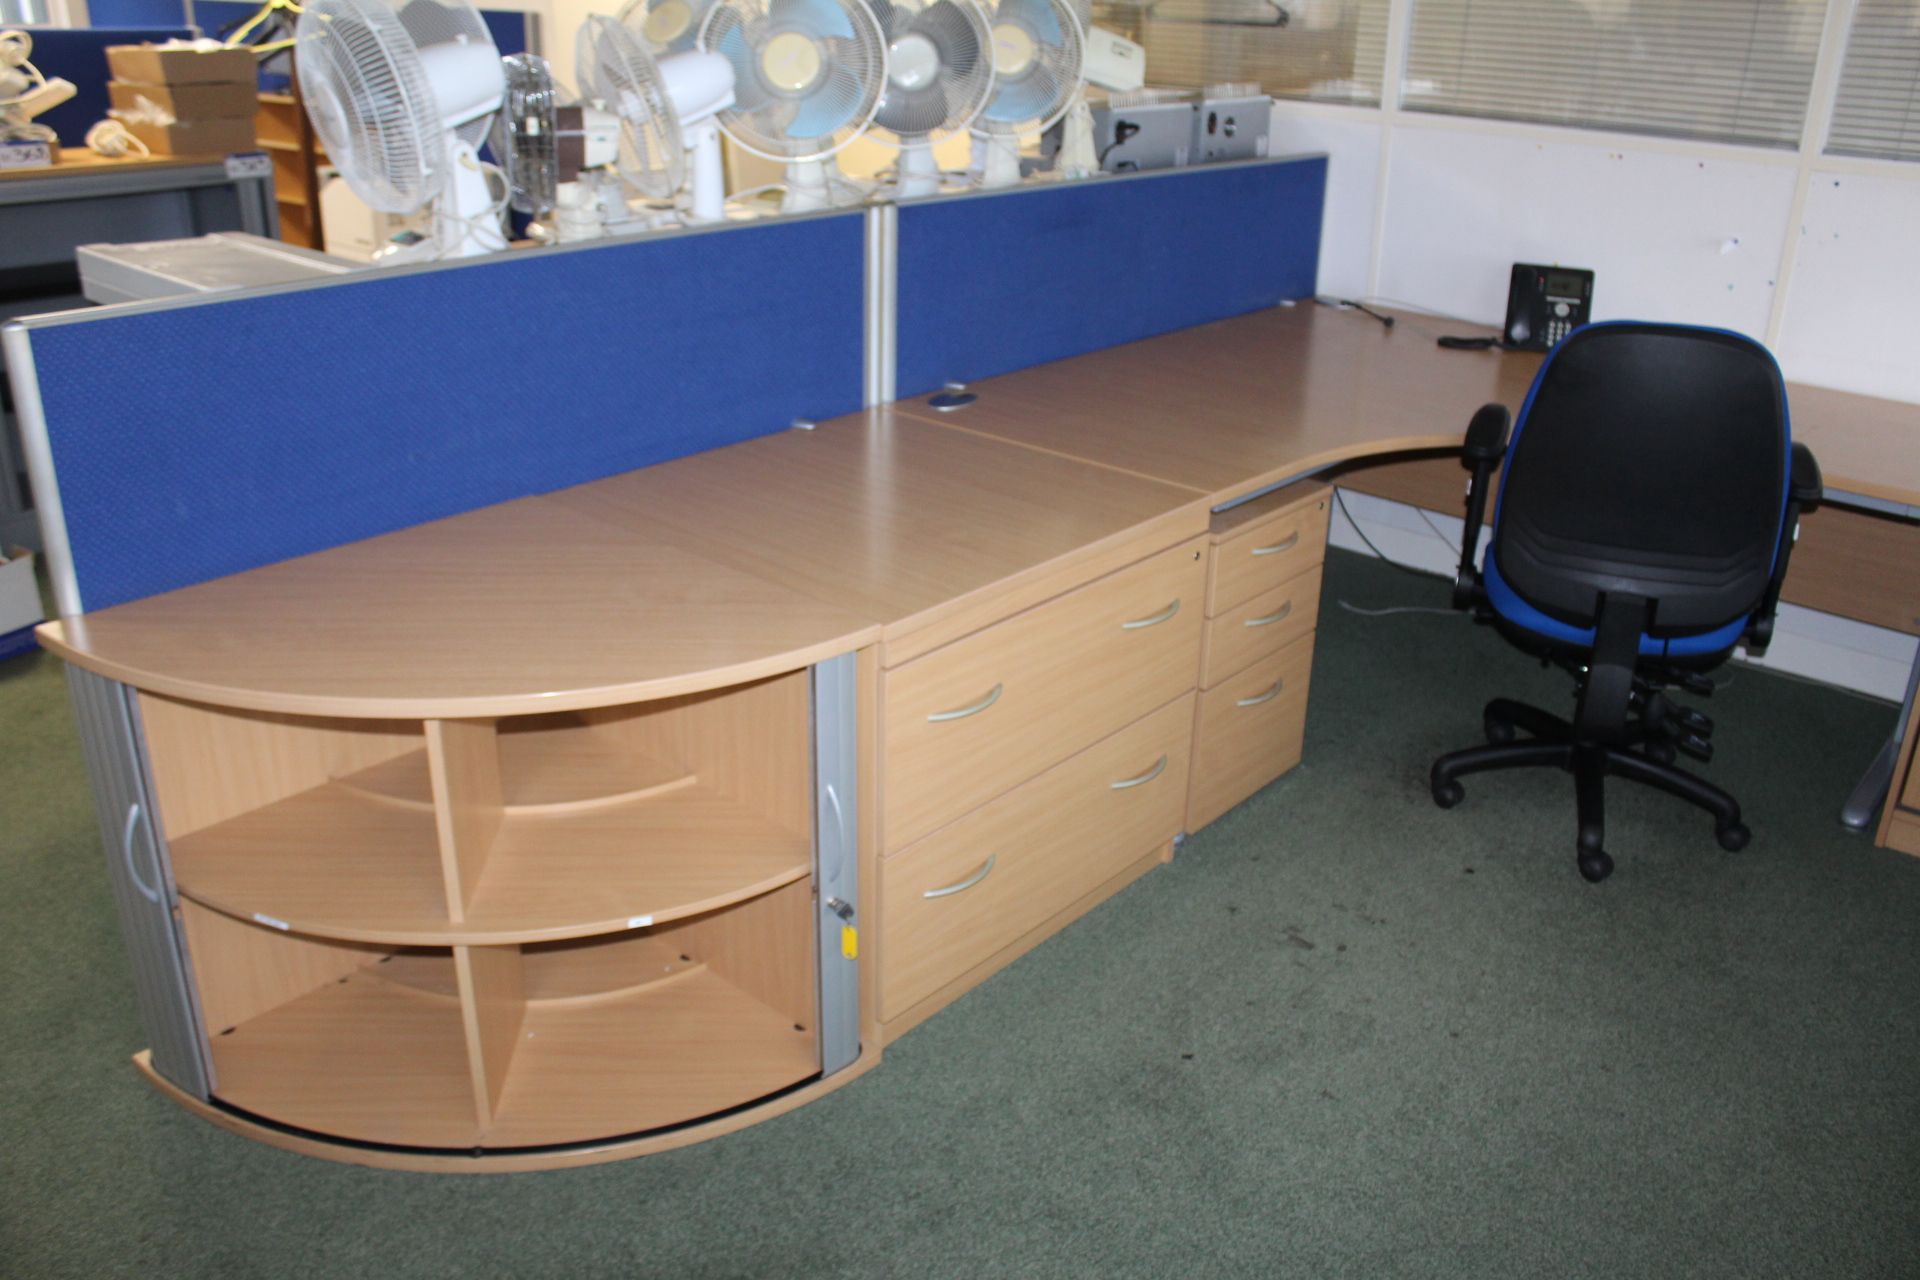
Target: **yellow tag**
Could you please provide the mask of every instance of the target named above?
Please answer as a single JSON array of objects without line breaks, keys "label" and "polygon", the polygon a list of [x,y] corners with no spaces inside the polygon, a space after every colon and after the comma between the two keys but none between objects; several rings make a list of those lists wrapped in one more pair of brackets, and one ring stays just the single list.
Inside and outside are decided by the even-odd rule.
[{"label": "yellow tag", "polygon": [[850,960],[858,958],[858,936],[857,927],[850,925],[843,925],[841,933],[843,956]]}]

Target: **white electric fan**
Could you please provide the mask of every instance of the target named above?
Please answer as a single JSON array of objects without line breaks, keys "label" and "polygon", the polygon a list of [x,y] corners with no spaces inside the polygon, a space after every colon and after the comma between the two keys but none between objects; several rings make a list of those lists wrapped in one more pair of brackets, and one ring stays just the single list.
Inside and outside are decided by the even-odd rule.
[{"label": "white electric fan", "polygon": [[594,238],[605,232],[593,177],[617,160],[621,134],[621,120],[610,112],[583,105],[567,105],[546,61],[533,54],[514,54],[502,59],[506,81],[505,102],[494,122],[490,144],[506,175],[512,207],[534,219],[529,232],[536,238],[570,242]]},{"label": "white electric fan", "polygon": [[786,164],[782,212],[827,208],[840,200],[830,177],[829,159],[867,129],[878,106],[888,71],[887,43],[877,18],[865,0],[715,0],[701,31],[700,46],[725,56],[735,71],[736,106],[719,117],[722,130],[748,152]]},{"label": "white electric fan", "polygon": [[465,0],[409,0],[398,9],[384,0],[308,0],[296,26],[297,72],[308,115],[334,166],[361,200],[377,212],[410,213],[432,204],[431,235],[416,245],[382,251],[375,260],[390,262],[473,255],[506,248],[500,217],[505,203],[490,191],[488,168],[476,156],[492,114],[502,104],[505,82],[501,59],[477,10]]},{"label": "white electric fan", "polygon": [[1019,150],[1021,136],[1045,132],[1066,112],[1083,86],[1083,30],[1073,0],[987,0],[993,39],[995,90],[971,129],[977,147],[985,149],[980,161],[981,185],[987,188],[1009,187],[1020,181]]},{"label": "white electric fan", "polygon": [[716,115],[734,103],[733,69],[723,57],[697,50],[671,54],[656,61],[640,39],[613,17],[589,15],[577,38],[576,65],[590,94],[621,118],[623,129],[618,171],[644,197],[658,202],[674,198],[684,183],[690,186],[691,219],[715,222],[724,217],[725,185]]},{"label": "white electric fan", "polygon": [[1145,51],[1142,46],[1114,32],[1090,25],[1085,31],[1082,83],[1062,121],[1061,143],[1053,169],[1064,179],[1084,179],[1099,172],[1101,161],[1094,144],[1091,108],[1087,100],[1086,87],[1092,85],[1111,93],[1130,93],[1143,89],[1145,78]]},{"label": "white electric fan", "polygon": [[698,47],[699,30],[714,0],[629,0],[619,13],[619,20],[645,42],[650,52],[658,56],[692,50]]},{"label": "white electric fan", "polygon": [[934,155],[934,145],[967,129],[984,107],[993,90],[992,36],[985,11],[976,0],[936,0],[923,6],[920,0],[870,0],[889,40],[887,81],[872,123],[893,136],[901,149],[895,192],[902,199],[936,194],[941,186]]}]

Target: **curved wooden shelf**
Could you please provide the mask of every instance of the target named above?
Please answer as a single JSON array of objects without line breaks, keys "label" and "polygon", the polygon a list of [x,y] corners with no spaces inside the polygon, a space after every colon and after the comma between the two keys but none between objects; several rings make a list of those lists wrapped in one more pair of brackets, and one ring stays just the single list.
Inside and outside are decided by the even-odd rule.
[{"label": "curved wooden shelf", "polygon": [[458,921],[449,912],[433,812],[335,781],[173,840],[171,850],[180,894],[229,916],[320,938],[397,945],[493,945],[586,937],[666,922],[736,904],[809,874],[811,837],[781,827],[697,782],[635,801],[550,815],[508,815],[495,840],[481,881]]},{"label": "curved wooden shelf", "polygon": [[[555,816],[621,807],[698,785],[698,775],[673,762],[640,758],[570,727],[501,734],[498,738],[506,813],[521,816]],[[423,749],[341,779],[341,785],[372,800],[431,814],[433,801],[428,753]]]},{"label": "curved wooden shelf", "polygon": [[492,1123],[482,1126],[474,1112],[458,1001],[450,989],[450,960],[437,959],[449,976],[438,984],[416,969],[405,981],[390,980],[379,965],[358,971],[244,1023],[213,1041],[218,1100],[249,1113],[326,1138],[436,1149],[524,1148],[616,1138],[702,1119],[780,1091],[819,1073],[818,1051],[812,1033],[703,965],[684,968],[648,984],[587,1001],[529,999],[508,1075]]}]

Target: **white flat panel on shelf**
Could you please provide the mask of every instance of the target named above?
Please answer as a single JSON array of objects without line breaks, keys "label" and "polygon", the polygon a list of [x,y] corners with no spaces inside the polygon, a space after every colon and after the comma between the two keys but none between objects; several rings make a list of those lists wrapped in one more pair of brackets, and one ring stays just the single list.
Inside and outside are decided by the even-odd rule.
[{"label": "white flat panel on shelf", "polygon": [[1793,167],[1776,163],[1729,161],[1657,147],[1629,149],[1520,135],[1421,126],[1396,128],[1392,141],[1379,294],[1495,325],[1503,319],[1510,265],[1515,262],[1559,263],[1595,271],[1594,319],[1629,318],[1713,324],[1764,337],[1795,179]]},{"label": "white flat panel on shelf", "polygon": [[1283,101],[1275,104],[1269,153],[1278,155],[1326,152],[1329,156],[1327,191],[1318,267],[1318,291],[1327,297],[1358,298],[1366,294],[1371,261],[1382,129],[1375,116],[1359,119],[1288,110],[1291,104]]},{"label": "white flat panel on shelf", "polygon": [[1815,171],[1809,188],[1777,353],[1789,379],[1900,400],[1920,402],[1920,319],[1916,319],[1915,299],[1920,297],[1920,172],[1887,175]]}]

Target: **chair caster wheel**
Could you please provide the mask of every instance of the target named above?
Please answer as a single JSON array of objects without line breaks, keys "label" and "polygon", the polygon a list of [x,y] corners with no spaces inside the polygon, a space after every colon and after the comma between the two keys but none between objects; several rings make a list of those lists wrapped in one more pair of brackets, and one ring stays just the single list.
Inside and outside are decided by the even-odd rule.
[{"label": "chair caster wheel", "polygon": [[1444,809],[1450,809],[1457,806],[1464,798],[1464,788],[1457,782],[1450,781],[1433,785],[1432,796],[1436,805]]},{"label": "chair caster wheel", "polygon": [[1608,877],[1614,869],[1613,859],[1604,850],[1595,850],[1590,852],[1583,852],[1578,855],[1578,869],[1583,878],[1590,883],[1599,883]]},{"label": "chair caster wheel", "polygon": [[1515,726],[1503,720],[1488,719],[1483,722],[1484,735],[1489,745],[1503,745],[1514,741],[1516,734]]},{"label": "chair caster wheel", "polygon": [[1671,765],[1676,761],[1677,753],[1673,744],[1662,741],[1655,741],[1645,744],[1644,753],[1650,760],[1663,765]]},{"label": "chair caster wheel", "polygon": [[1728,852],[1738,852],[1747,846],[1751,838],[1751,830],[1742,823],[1734,822],[1716,829],[1716,836],[1721,847]]}]

